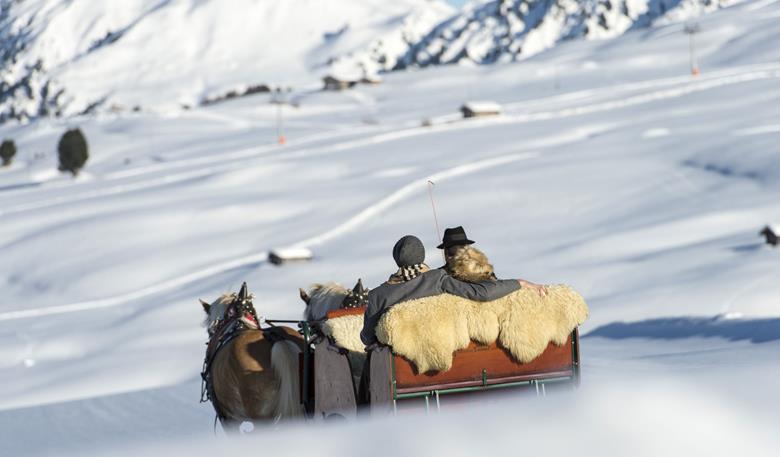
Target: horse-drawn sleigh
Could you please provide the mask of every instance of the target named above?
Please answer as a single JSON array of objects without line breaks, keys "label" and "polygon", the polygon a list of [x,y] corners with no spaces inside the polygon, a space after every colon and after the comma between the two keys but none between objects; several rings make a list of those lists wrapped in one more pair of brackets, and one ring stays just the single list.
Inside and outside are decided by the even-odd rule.
[{"label": "horse-drawn sleigh", "polygon": [[[481,304],[450,296],[416,300],[396,305],[380,322],[376,333],[382,343],[366,353],[359,336],[362,325],[366,292],[360,281],[352,291],[335,284],[316,285],[300,294],[307,307],[302,321],[264,321],[269,326],[261,328],[245,285],[239,293],[224,296],[211,304],[204,304],[211,341],[204,366],[204,399],[210,399],[226,431],[234,431],[243,420],[257,422],[301,418],[326,419],[337,417],[354,418],[362,408],[372,415],[391,414],[408,407],[441,409],[444,396],[474,394],[499,389],[524,388],[543,396],[549,386],[577,386],[580,378],[578,326],[587,317],[587,307],[579,294],[564,286],[550,286],[546,297],[541,298],[524,290],[515,292],[504,299]],[[438,323],[433,329],[416,325],[419,320]],[[297,330],[278,324],[297,324]]]}]

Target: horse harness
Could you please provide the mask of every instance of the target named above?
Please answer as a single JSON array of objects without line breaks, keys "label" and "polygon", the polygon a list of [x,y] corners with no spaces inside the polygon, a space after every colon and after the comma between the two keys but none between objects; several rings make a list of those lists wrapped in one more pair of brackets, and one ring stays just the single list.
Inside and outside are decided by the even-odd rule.
[{"label": "horse harness", "polygon": [[211,326],[213,330],[208,341],[201,374],[202,381],[200,403],[211,401],[218,419],[222,422],[226,417],[215,395],[211,373],[212,364],[219,351],[244,331],[254,330],[263,332],[263,337],[273,343],[285,340],[295,341],[293,337],[285,332],[281,327],[272,326],[265,328],[260,328],[259,321],[251,300],[241,293],[228,307],[223,317],[215,321]]},{"label": "horse harness", "polygon": [[[210,336],[207,346],[201,373],[202,382],[200,403],[211,401],[216,413],[215,424],[217,418],[221,423],[227,418],[216,398],[211,373],[211,368],[214,360],[219,351],[244,331],[254,330],[263,332],[263,338],[274,344],[285,340],[299,343],[299,341],[280,327],[275,326],[272,321],[264,321],[270,326],[262,329],[250,296],[244,283],[239,293],[226,310],[223,316],[210,324],[209,329]],[[367,304],[369,290],[363,287],[361,279],[343,302],[341,308],[356,308]],[[345,355],[348,350],[341,348],[339,352]],[[311,321],[310,323],[316,326],[322,321]],[[329,338],[336,347],[335,340]]]}]

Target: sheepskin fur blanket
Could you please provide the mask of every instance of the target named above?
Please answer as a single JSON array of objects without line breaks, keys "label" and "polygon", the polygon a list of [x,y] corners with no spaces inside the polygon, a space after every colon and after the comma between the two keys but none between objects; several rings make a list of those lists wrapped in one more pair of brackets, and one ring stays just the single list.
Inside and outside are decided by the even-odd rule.
[{"label": "sheepskin fur blanket", "polygon": [[[584,322],[588,315],[588,309],[582,295],[565,285],[546,286],[548,295],[542,298],[533,290],[520,290],[493,302],[481,303],[446,294],[398,304],[384,315],[377,328],[377,336],[380,341],[393,347],[394,352],[412,361],[420,372],[448,370],[452,365],[452,352],[467,347],[471,340],[486,344],[498,341],[514,358],[523,363],[531,361],[543,352],[551,341],[559,345],[564,343],[573,329]],[[447,268],[453,276],[463,281],[476,282],[495,279],[493,267],[485,254],[472,246],[464,246],[450,259]],[[360,339],[363,322],[363,315],[349,315],[327,320],[322,326],[323,333],[333,339],[337,345],[355,353],[364,353],[364,345]]]},{"label": "sheepskin fur blanket", "polygon": [[495,301],[482,303],[447,294],[413,300],[395,305],[381,319],[376,330],[378,340],[392,347],[394,353],[401,355],[413,362],[420,373],[450,370],[452,363],[452,356],[455,351],[467,347],[471,340],[484,344],[496,342],[508,350],[515,359],[523,363],[531,361],[543,352],[551,341],[560,346],[564,344],[573,329],[584,322],[588,315],[588,308],[582,296],[567,285],[546,286],[548,295],[541,298],[535,290],[521,289]]},{"label": "sheepskin fur blanket", "polygon": [[337,345],[352,352],[356,352],[363,353],[365,346],[359,337],[363,327],[363,315],[346,315],[340,317],[329,319],[322,324],[321,328],[323,333],[327,336],[332,337]]}]

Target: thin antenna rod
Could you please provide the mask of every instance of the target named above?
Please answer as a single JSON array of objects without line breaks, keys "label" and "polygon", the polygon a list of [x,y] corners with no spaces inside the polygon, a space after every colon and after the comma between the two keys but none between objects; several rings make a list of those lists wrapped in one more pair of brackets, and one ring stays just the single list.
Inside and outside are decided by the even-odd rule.
[{"label": "thin antenna rod", "polygon": [[[434,218],[437,240],[442,240],[441,235],[439,227],[436,207],[435,202],[433,195],[433,186],[436,184],[430,180],[428,180],[428,190],[432,208]],[[445,264],[446,262],[446,255],[445,258]],[[444,256],[444,251],[442,251],[442,252]]]}]

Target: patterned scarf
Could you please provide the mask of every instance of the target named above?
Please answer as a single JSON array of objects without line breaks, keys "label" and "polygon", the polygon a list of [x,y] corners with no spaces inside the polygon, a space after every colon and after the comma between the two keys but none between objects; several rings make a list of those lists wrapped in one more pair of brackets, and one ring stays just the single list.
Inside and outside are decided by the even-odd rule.
[{"label": "patterned scarf", "polygon": [[403,283],[415,278],[420,275],[430,270],[430,268],[424,263],[420,263],[412,266],[400,267],[397,272],[390,276],[387,283],[394,284],[398,284]]}]

